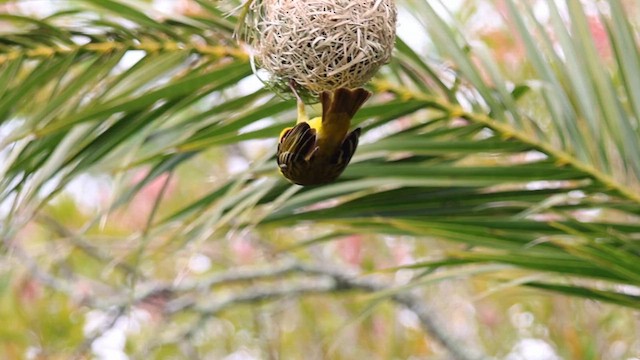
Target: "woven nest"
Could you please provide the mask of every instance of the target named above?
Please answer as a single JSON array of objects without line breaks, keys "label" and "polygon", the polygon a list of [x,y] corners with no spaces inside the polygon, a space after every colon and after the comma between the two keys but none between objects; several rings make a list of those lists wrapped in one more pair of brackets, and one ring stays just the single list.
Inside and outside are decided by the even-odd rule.
[{"label": "woven nest", "polygon": [[254,20],[253,38],[251,42],[255,49],[258,66],[266,70],[272,75],[271,82],[276,89],[286,89],[290,81],[295,81],[299,87],[313,94],[342,87],[354,88],[364,85],[390,57],[395,38],[397,11],[393,0],[263,0],[255,2],[252,9]]}]

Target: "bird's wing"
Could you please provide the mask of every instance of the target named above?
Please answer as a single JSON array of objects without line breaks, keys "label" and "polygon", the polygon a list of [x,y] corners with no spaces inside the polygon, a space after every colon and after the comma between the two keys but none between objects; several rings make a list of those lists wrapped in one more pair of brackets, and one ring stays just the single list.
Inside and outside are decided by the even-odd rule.
[{"label": "bird's wing", "polygon": [[341,167],[346,167],[350,161],[355,152],[358,145],[359,137],[361,133],[361,128],[356,128],[347,135],[341,145],[338,152],[337,151],[333,160],[334,163]]},{"label": "bird's wing", "polygon": [[310,127],[308,123],[304,122],[296,125],[281,136],[277,151],[277,162],[280,167],[289,166],[294,162],[304,159],[314,149],[316,141],[315,130]]}]

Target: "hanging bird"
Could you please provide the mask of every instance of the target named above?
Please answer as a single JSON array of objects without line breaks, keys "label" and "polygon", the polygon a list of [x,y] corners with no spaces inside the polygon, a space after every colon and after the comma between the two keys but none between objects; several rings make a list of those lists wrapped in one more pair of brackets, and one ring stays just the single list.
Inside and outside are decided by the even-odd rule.
[{"label": "hanging bird", "polygon": [[298,96],[298,119],[295,126],[283,130],[280,135],[277,153],[277,161],[280,171],[287,179],[296,184],[303,185],[317,185],[334,181],[345,169],[352,157],[357,147],[361,129],[357,128],[349,133],[351,119],[370,96],[370,92],[362,88],[352,89],[340,88],[332,92],[326,91],[319,94],[322,106],[322,117],[317,117],[309,120],[306,115],[303,103]]}]

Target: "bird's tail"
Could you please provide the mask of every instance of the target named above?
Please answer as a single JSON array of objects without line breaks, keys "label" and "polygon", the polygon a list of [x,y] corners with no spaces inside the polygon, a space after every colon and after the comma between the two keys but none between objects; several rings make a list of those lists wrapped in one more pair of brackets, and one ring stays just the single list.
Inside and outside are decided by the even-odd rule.
[{"label": "bird's tail", "polygon": [[323,114],[322,115],[323,123],[330,122],[349,120],[354,116],[367,99],[371,96],[370,92],[362,88],[352,89],[340,88],[332,92],[325,91],[320,94],[320,98],[322,105]]}]

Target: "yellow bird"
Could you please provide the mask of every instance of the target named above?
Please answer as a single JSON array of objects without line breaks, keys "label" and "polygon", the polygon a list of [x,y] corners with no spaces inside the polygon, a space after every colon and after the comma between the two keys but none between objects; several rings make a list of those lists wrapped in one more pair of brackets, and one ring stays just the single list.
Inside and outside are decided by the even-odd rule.
[{"label": "yellow bird", "polygon": [[340,88],[331,92],[326,91],[319,94],[322,106],[322,117],[317,117],[309,120],[304,109],[304,104],[298,97],[298,119],[295,126],[284,129],[280,134],[277,152],[277,161],[280,171],[287,179],[296,184],[303,185],[315,185],[327,183],[335,180],[344,170],[350,161],[357,147],[361,129],[357,128],[349,133],[351,119],[370,96],[370,92],[362,88],[352,89]]}]

